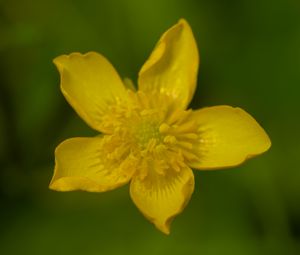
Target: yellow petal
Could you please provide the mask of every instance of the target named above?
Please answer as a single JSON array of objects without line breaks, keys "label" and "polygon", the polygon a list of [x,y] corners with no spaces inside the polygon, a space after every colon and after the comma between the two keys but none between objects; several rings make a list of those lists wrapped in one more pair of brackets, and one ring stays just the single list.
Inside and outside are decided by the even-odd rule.
[{"label": "yellow petal", "polygon": [[93,128],[99,131],[105,132],[101,126],[101,116],[106,113],[109,106],[118,103],[119,100],[126,98],[126,91],[120,78],[115,70],[108,60],[98,53],[92,52],[87,53],[88,54],[73,53],[69,55],[62,55],[54,59],[54,63],[60,72],[60,81],[61,90],[67,100],[80,116]]},{"label": "yellow petal", "polygon": [[54,190],[61,191],[83,190],[93,192],[102,192],[116,188],[128,182],[130,179],[134,171],[134,167],[130,167],[131,161],[130,157],[124,154],[120,159],[110,157],[118,148],[113,149],[114,143],[110,147],[106,145],[108,139],[105,137],[83,138],[72,138],[64,141],[56,148],[55,155],[55,159],[56,163],[53,177],[50,184],[50,188]]},{"label": "yellow petal", "polygon": [[178,107],[185,109],[191,100],[196,88],[198,66],[199,64],[199,57],[196,43],[191,29],[189,25],[185,20],[181,19],[179,22],[163,34],[149,58],[140,70],[139,77],[139,89],[143,91],[147,94],[154,93],[165,95],[173,99]]},{"label": "yellow petal", "polygon": [[133,177],[130,186],[130,195],[135,204],[147,219],[153,223],[161,231],[166,234],[170,234],[170,225],[173,218],[181,212],[187,204],[194,190],[194,176],[192,172],[188,167],[184,167],[178,172],[170,170],[164,175],[159,173],[151,168],[151,172],[145,177],[142,172],[138,175]]},{"label": "yellow petal", "polygon": [[261,126],[256,121],[256,120],[243,110],[239,108],[235,108],[228,106],[217,106],[213,107],[208,107],[193,112],[191,116],[199,124],[199,139],[198,144],[194,145],[194,152],[198,155],[199,159],[197,162],[190,162],[190,167],[200,169],[214,169],[238,165],[242,163],[247,159],[266,151],[271,147],[271,142],[268,136]]}]

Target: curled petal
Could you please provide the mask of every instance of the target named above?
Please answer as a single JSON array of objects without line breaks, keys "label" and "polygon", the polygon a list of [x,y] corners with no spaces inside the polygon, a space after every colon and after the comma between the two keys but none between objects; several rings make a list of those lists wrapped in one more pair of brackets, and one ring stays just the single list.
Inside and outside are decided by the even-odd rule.
[{"label": "curled petal", "polygon": [[106,133],[109,132],[102,126],[102,116],[109,110],[109,106],[116,105],[122,100],[126,100],[126,90],[119,76],[113,67],[106,58],[99,54],[94,52],[90,52],[85,54],[75,53],[68,55],[62,55],[54,59],[54,63],[60,72],[60,84],[62,93],[70,104],[87,124],[96,130]]},{"label": "curled petal", "polygon": [[159,230],[166,234],[170,234],[170,226],[171,222],[175,216],[182,212],[189,200],[194,190],[194,176],[191,170],[185,166],[178,172],[168,169],[169,172],[165,174],[159,173],[153,169],[149,171],[146,177],[142,175],[142,173],[133,177],[130,186],[130,195],[135,204],[147,219],[153,223]]},{"label": "curled petal", "polygon": [[163,34],[149,58],[140,70],[139,77],[139,89],[147,94],[151,93],[166,96],[172,98],[176,103],[177,107],[185,109],[191,100],[193,96],[196,86],[199,57],[196,43],[191,29],[189,25],[185,20],[181,19],[176,25],[172,27]]},{"label": "curled petal", "polygon": [[[81,190],[93,192],[101,192],[111,190],[123,185],[129,181],[135,169],[132,165],[133,161],[130,157],[131,156],[126,154],[126,150],[118,148],[119,152],[113,151],[112,147],[116,145],[112,143],[108,137],[96,137],[92,138],[72,138],[64,141],[56,148],[55,155],[55,159],[56,163],[53,177],[50,184],[51,189],[59,191],[66,191]],[[111,148],[108,146],[111,142]]]},{"label": "curled petal", "polygon": [[216,106],[214,107],[209,107],[194,111],[190,117],[194,119],[198,125],[199,138],[197,143],[194,145],[193,152],[198,155],[199,160],[189,163],[190,167],[198,169],[215,169],[233,166],[241,164],[247,159],[260,154],[268,150],[271,146],[271,142],[268,136],[262,127],[257,123],[255,119],[242,109],[228,106]]}]

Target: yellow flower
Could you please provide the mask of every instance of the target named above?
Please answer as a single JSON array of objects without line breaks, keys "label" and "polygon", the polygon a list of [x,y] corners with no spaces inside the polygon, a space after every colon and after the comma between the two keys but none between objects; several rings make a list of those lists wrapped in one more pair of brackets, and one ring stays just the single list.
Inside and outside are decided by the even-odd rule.
[{"label": "yellow flower", "polygon": [[53,177],[50,184],[52,190],[63,191],[82,190],[92,192],[102,192],[114,189],[130,182],[130,195],[137,208],[160,230],[168,235],[172,219],[182,211],[187,204],[194,190],[194,176],[191,168],[201,170],[210,170],[239,165],[247,159],[267,151],[272,143],[260,125],[244,110],[227,106],[208,107],[198,110],[186,110],[195,92],[199,59],[196,43],[190,27],[186,21],[182,19],[164,33],[149,58],[140,70],[138,78],[138,92],[134,91],[133,86],[126,86],[108,60],[98,53],[90,52],[86,54],[74,53],[57,57],[54,62],[60,73],[62,93],[73,108],[88,125],[103,134],[90,138],[72,138],[64,141],[56,148],[55,155],[56,163]]}]

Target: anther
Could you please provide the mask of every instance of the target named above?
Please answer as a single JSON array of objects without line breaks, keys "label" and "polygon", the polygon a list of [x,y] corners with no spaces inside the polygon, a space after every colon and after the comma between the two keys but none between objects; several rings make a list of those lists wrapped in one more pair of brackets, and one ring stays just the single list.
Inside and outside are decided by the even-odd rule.
[{"label": "anther", "polygon": [[160,125],[159,130],[160,133],[165,134],[170,128],[170,126],[168,124],[164,123]]},{"label": "anther", "polygon": [[164,139],[164,143],[169,144],[176,144],[177,143],[177,139],[173,136],[168,135],[168,137],[167,135]]}]

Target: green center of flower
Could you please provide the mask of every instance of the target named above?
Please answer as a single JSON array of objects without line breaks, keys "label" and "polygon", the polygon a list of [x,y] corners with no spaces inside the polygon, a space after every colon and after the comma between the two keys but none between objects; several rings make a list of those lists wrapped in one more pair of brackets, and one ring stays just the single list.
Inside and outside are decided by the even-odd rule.
[{"label": "green center of flower", "polygon": [[150,142],[156,142],[156,144],[162,142],[163,136],[162,138],[162,134],[159,131],[159,126],[156,122],[148,120],[144,120],[138,125],[137,126],[135,132],[135,137],[137,142],[142,148],[146,147],[149,143]]}]

